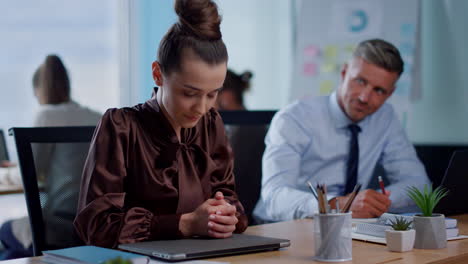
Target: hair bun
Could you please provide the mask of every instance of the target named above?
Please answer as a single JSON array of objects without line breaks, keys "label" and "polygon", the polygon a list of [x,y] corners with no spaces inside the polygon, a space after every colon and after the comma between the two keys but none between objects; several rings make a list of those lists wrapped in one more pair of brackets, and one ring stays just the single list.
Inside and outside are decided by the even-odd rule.
[{"label": "hair bun", "polygon": [[252,77],[253,77],[253,73],[249,71],[247,71],[243,72],[240,76],[241,80],[246,83],[249,83]]},{"label": "hair bun", "polygon": [[189,29],[198,38],[210,40],[219,40],[222,36],[220,29],[221,17],[218,12],[217,4],[211,0],[175,0],[175,11],[179,18],[179,25],[183,28]]},{"label": "hair bun", "polygon": [[61,60],[58,56],[54,54],[49,54],[51,55],[47,55],[43,64],[46,68],[47,67],[53,68],[60,67],[64,68],[63,62]]}]

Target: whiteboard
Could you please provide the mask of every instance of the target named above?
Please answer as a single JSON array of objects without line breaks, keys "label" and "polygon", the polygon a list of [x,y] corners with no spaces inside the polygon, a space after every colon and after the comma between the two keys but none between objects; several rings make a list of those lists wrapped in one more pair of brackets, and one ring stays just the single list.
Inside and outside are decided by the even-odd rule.
[{"label": "whiteboard", "polygon": [[328,95],[339,86],[340,80],[340,73],[343,63],[350,59],[355,46],[364,39],[379,38],[389,41],[399,49],[405,64],[405,70],[397,84],[397,88],[388,102],[398,106],[394,108],[405,127],[410,110],[410,102],[421,96],[419,85],[419,52],[417,48],[419,43],[419,0],[394,0],[390,1],[378,0],[306,0],[299,3],[297,22],[297,30],[295,50],[295,58],[292,88],[290,95],[292,100],[307,96]]}]

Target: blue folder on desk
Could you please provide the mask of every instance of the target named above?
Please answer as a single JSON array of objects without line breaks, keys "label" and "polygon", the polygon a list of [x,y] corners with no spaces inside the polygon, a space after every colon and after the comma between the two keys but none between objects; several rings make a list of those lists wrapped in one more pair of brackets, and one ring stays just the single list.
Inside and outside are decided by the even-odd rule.
[{"label": "blue folder on desk", "polygon": [[140,255],[122,251],[99,247],[93,246],[81,246],[77,247],[74,247],[56,250],[43,251],[44,256],[43,260],[47,263],[54,263],[61,264],[65,263],[76,264],[101,264],[109,260],[120,258],[126,260],[131,260],[135,264],[145,264],[149,263],[149,258],[145,256]]}]

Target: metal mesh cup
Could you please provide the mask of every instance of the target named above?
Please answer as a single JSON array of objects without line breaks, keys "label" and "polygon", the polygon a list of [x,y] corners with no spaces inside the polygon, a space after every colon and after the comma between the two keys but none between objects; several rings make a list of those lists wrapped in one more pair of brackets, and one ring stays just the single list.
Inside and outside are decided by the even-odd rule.
[{"label": "metal mesh cup", "polygon": [[332,262],[348,261],[352,259],[352,235],[351,212],[346,213],[316,214],[314,218],[315,259],[319,261]]}]

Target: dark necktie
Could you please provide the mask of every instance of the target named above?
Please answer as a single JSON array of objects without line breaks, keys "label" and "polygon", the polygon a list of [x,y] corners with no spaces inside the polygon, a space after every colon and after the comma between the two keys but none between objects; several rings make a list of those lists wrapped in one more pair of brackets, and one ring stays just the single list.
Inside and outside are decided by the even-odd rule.
[{"label": "dark necktie", "polygon": [[345,186],[344,195],[351,193],[357,182],[359,160],[359,156],[358,133],[362,130],[357,124],[352,124],[348,126],[351,133],[350,146],[349,156],[348,158],[346,174],[346,182]]}]

